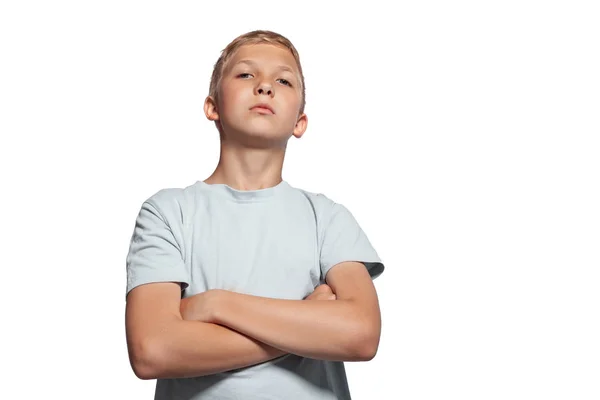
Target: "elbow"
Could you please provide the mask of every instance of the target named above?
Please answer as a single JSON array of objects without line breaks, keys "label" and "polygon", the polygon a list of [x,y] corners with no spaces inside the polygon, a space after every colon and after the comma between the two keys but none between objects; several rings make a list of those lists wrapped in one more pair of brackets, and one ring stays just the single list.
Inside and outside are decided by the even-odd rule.
[{"label": "elbow", "polygon": [[134,344],[130,347],[129,356],[131,366],[135,375],[142,380],[151,380],[161,378],[161,373],[159,366],[163,364],[159,360],[159,356],[158,345],[146,342]]},{"label": "elbow", "polygon": [[135,376],[141,380],[150,380],[157,379],[158,375],[155,371],[152,366],[147,363],[143,361],[132,361],[131,365]]},{"label": "elbow", "polygon": [[361,335],[357,335],[358,340],[354,343],[353,350],[353,357],[354,361],[369,361],[376,357],[379,345],[380,334],[378,330],[373,329]]}]

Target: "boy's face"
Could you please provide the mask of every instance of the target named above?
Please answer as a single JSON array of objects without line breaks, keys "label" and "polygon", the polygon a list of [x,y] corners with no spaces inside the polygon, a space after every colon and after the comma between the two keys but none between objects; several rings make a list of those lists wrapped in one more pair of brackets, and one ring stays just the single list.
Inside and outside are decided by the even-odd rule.
[{"label": "boy's face", "polygon": [[225,66],[219,89],[218,104],[210,97],[205,101],[205,113],[210,120],[219,120],[226,137],[242,137],[271,145],[285,145],[291,134],[300,138],[306,129],[307,119],[305,114],[299,115],[301,103],[301,92],[298,67],[293,56],[289,50],[283,47],[269,44],[254,44],[241,46]]}]

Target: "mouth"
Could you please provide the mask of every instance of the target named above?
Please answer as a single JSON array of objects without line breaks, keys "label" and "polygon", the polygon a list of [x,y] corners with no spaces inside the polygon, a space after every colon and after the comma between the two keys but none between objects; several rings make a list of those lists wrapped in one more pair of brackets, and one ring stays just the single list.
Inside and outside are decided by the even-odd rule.
[{"label": "mouth", "polygon": [[255,105],[249,110],[262,114],[275,114],[273,109],[272,108],[272,107],[267,104],[263,103]]}]

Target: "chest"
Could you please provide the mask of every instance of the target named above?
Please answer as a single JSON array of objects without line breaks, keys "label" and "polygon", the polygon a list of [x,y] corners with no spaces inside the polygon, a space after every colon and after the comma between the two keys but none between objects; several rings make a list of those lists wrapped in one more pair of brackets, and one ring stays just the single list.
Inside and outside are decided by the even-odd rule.
[{"label": "chest", "polygon": [[245,206],[208,208],[197,213],[188,226],[186,238],[186,262],[191,275],[191,283],[183,296],[187,296],[211,289],[222,289],[259,296],[289,299],[301,299],[310,293],[319,282],[320,274],[317,229],[315,218],[311,208],[291,204],[268,207]]}]

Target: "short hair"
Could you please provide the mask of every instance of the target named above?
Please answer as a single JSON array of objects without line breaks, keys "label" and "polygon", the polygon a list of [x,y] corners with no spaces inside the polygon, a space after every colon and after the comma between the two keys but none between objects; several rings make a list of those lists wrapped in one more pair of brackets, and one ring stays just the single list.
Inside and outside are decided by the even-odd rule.
[{"label": "short hair", "polygon": [[251,44],[258,44],[265,43],[282,46],[290,50],[296,62],[300,76],[301,96],[301,100],[300,115],[304,112],[306,102],[305,97],[305,84],[299,54],[294,45],[287,38],[280,34],[266,30],[256,30],[241,35],[236,38],[223,49],[221,54],[214,66],[209,89],[209,95],[217,101],[218,91],[224,70],[228,62],[238,48],[244,45]]}]

